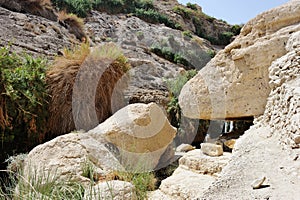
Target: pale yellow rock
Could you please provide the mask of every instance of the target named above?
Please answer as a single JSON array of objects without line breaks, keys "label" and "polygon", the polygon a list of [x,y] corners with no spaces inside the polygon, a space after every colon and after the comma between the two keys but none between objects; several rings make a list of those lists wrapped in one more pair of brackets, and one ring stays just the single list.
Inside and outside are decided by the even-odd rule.
[{"label": "pale yellow rock", "polygon": [[[247,23],[243,28],[240,35],[229,45],[225,49],[221,51],[192,79],[183,87],[179,99],[179,103],[184,116],[192,118],[212,119],[236,118],[240,117],[255,116],[263,114],[270,90],[269,81],[269,72],[268,68],[272,62],[286,54],[288,49],[295,48],[290,45],[286,47],[288,41],[291,34],[300,30],[300,1],[293,1],[259,15]],[[298,41],[297,36],[293,40]]]},{"label": "pale yellow rock", "polygon": [[189,152],[184,155],[179,161],[180,166],[183,168],[192,170],[198,173],[205,174],[216,174],[221,172],[222,170],[226,165],[230,159],[231,157],[231,153],[225,152],[224,152],[223,156],[214,157],[203,154],[201,150],[197,149],[194,150]]},{"label": "pale yellow rock", "polygon": [[161,157],[164,153],[164,159],[162,162],[166,162],[174,157],[174,151],[168,151],[170,155],[166,155],[165,152],[173,141],[176,133],[176,128],[172,127],[169,122],[162,109],[157,104],[153,103],[147,104],[137,103],[135,104],[131,104],[119,110],[111,117],[94,129],[90,130],[87,134],[91,136],[96,140],[104,138],[117,147],[121,157],[121,161],[127,170],[140,171],[147,171],[159,167]]},{"label": "pale yellow rock", "polygon": [[223,155],[223,147],[220,145],[209,143],[201,143],[201,151],[205,154],[209,156],[219,156]]}]

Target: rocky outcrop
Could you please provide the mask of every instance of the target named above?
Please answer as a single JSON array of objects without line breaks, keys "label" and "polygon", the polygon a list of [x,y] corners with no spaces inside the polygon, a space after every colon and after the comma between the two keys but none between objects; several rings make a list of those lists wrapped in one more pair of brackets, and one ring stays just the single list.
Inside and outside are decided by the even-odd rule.
[{"label": "rocky outcrop", "polygon": [[56,21],[57,20],[57,16],[52,7],[50,1],[40,0],[0,0],[0,6],[4,7],[10,10],[12,10],[18,12],[29,13],[34,15],[41,16],[48,19],[52,21]]},{"label": "rocky outcrop", "polygon": [[271,90],[269,83],[269,73],[268,68],[272,62],[281,57],[287,53],[286,44],[293,33],[300,30],[299,20],[300,18],[300,1],[293,1],[259,15],[247,23],[243,28],[240,35],[229,45],[225,49],[221,51],[191,80],[183,87],[179,100],[180,105],[184,115],[191,118],[212,119],[236,118],[261,115],[264,112],[268,96]]},{"label": "rocky outcrop", "polygon": [[[92,10],[92,15],[86,19],[86,28],[89,35],[95,43],[113,41],[121,48],[133,68],[128,73],[129,78],[128,83],[128,88],[125,92],[125,98],[127,103],[147,103],[154,102],[164,106],[169,102],[169,94],[165,79],[171,79],[177,76],[185,69],[200,69],[211,59],[208,50],[213,48],[207,41],[194,35],[190,38],[186,38],[181,31],[169,28],[165,26],[153,24],[149,24],[138,18],[133,16],[117,15],[110,15]],[[185,65],[175,64],[163,58],[164,55],[157,55],[152,51],[153,49],[166,51],[166,54],[176,54],[187,60],[189,64]]]},{"label": "rocky outcrop", "polygon": [[[285,12],[277,21],[271,18],[265,18],[265,23],[268,30],[278,30],[277,32],[282,34],[281,39],[284,38],[284,48],[285,53],[268,66],[268,72],[263,78],[267,80],[270,91],[267,99],[261,98],[259,104],[266,100],[266,105],[262,115],[255,119],[254,124],[234,145],[232,158],[222,171],[218,180],[213,183],[208,189],[198,196],[198,199],[261,199],[297,199],[300,195],[299,187],[300,185],[300,147],[299,143],[300,129],[299,124],[300,120],[299,116],[300,106],[300,93],[299,89],[300,83],[300,45],[299,40],[300,36],[299,23],[294,17],[296,15],[288,15],[296,10],[299,15],[300,1],[291,1],[280,7],[271,10],[260,15],[250,22],[256,28],[255,19],[259,25],[262,16],[271,16],[288,8],[290,13]],[[271,52],[277,51],[280,47],[276,50],[271,46],[272,49],[264,49]],[[269,60],[268,54],[264,54],[266,60]],[[243,104],[243,97],[240,101],[235,101]],[[253,45],[260,42],[259,38]],[[240,83],[241,89],[245,86]],[[262,59],[263,55],[260,56],[258,60]],[[274,39],[270,37],[270,42]],[[247,97],[247,92],[243,94]],[[255,92],[250,90],[251,93]]]},{"label": "rocky outcrop", "polygon": [[149,193],[149,198],[154,200],[159,199],[167,199],[178,200],[193,199],[203,192],[207,190],[210,185],[215,181],[218,175],[226,165],[231,157],[231,153],[224,153],[224,155],[217,157],[211,157],[203,154],[201,150],[197,149],[186,153],[183,157],[179,159],[179,166],[170,177],[162,181],[160,186],[158,190]]},{"label": "rocky outcrop", "polygon": [[11,11],[4,8],[0,7],[0,17],[1,21],[0,38],[0,45],[3,46],[7,45],[11,43],[12,49],[16,52],[20,53],[25,51],[32,54],[41,56],[44,55],[49,58],[53,57],[59,53],[63,48],[71,46],[71,41],[76,42],[73,35],[69,34],[68,30],[63,27],[57,22],[51,21],[45,18],[24,13],[20,13]]},{"label": "rocky outcrop", "polygon": [[120,159],[126,169],[135,172],[162,168],[164,164],[172,162],[174,155],[174,151],[168,151],[168,155],[164,155],[163,163],[159,162],[161,157],[166,151],[171,144],[176,134],[176,129],[170,125],[168,120],[161,109],[154,103],[147,104],[136,103],[138,104],[133,104],[121,109],[111,117],[94,129],[89,131],[87,134],[97,140],[104,138],[117,148]]}]

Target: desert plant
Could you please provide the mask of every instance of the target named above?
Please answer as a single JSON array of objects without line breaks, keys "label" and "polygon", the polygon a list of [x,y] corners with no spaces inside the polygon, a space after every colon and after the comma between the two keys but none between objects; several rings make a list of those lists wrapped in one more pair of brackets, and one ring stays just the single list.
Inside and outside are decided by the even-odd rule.
[{"label": "desert plant", "polygon": [[52,0],[53,4],[56,7],[60,10],[66,10],[66,12],[75,14],[80,17],[86,17],[88,13],[93,8],[93,4],[94,0]]},{"label": "desert plant", "polygon": [[171,124],[176,127],[178,128],[180,125],[181,112],[180,107],[178,102],[178,98],[182,88],[188,80],[189,80],[194,77],[197,73],[197,71],[195,70],[188,70],[176,77],[177,78],[165,80],[166,83],[169,91],[170,100],[167,106],[167,112],[173,117],[171,120]]},{"label": "desert plant", "polygon": [[86,41],[86,35],[84,29],[84,24],[83,19],[82,19],[78,17],[74,14],[69,14],[64,11],[60,11],[58,14],[58,18],[59,22],[67,28],[71,34],[74,34],[76,38],[82,41]]},{"label": "desert plant", "polygon": [[173,9],[174,12],[180,15],[184,18],[188,19],[192,19],[191,18],[193,14],[193,10],[192,10],[188,8],[186,8],[182,6],[175,6]]},{"label": "desert plant", "polygon": [[210,49],[208,50],[207,51],[207,52],[211,58],[215,57],[216,53],[214,50]]},{"label": "desert plant", "polygon": [[145,172],[139,173],[133,172],[119,171],[115,171],[111,173],[110,178],[113,180],[120,180],[132,183],[135,187],[135,189],[136,195],[139,200],[142,200],[147,198],[147,191],[151,191],[155,189],[156,187],[156,183],[157,179],[155,177],[155,173],[153,172]]},{"label": "desert plant", "polygon": [[66,180],[61,180],[57,175],[49,174],[43,174],[40,178],[34,170],[32,170],[24,176],[24,172],[19,172],[15,173],[11,171],[7,170],[2,170],[2,172],[9,173],[9,178],[4,185],[4,190],[0,190],[0,197],[3,197],[3,199],[21,199],[28,200],[39,199],[43,199],[47,200],[50,199],[62,199],[71,200],[76,199],[80,200],[83,199],[84,192],[84,188],[81,184],[74,181]]},{"label": "desert plant", "polygon": [[193,4],[189,2],[186,4],[187,7],[193,10],[198,10],[197,7],[197,5],[195,4]]},{"label": "desert plant", "polygon": [[[51,137],[67,133],[76,129],[75,125],[74,118],[84,122],[87,120],[93,121],[95,119],[90,119],[90,116],[86,116],[81,113],[77,113],[73,116],[72,105],[72,95],[79,95],[73,89],[78,72],[84,67],[88,70],[84,72],[90,81],[97,74],[102,74],[101,78],[90,84],[97,85],[96,94],[91,93],[90,96],[85,96],[80,98],[92,98],[95,103],[96,112],[98,117],[97,124],[92,125],[95,126],[112,115],[112,104],[111,100],[113,92],[119,89],[116,85],[120,78],[127,72],[130,67],[126,59],[118,47],[112,43],[110,43],[96,47],[91,51],[88,44],[83,44],[73,50],[64,50],[64,55],[56,58],[53,64],[47,72],[47,82],[49,93],[52,97],[49,104],[49,118],[48,122],[49,126],[49,133]],[[82,84],[86,84],[84,90],[88,92],[92,85],[88,85],[88,81],[86,81]],[[87,124],[83,124],[85,130],[94,128]],[[85,106],[81,108],[85,111]],[[80,104],[77,106],[83,106],[85,105]]]},{"label": "desert plant", "polygon": [[181,64],[185,67],[189,68],[191,65],[185,57],[180,53],[174,53],[172,49],[169,47],[162,47],[155,45],[151,47],[151,52],[152,52],[161,57],[166,59],[167,60],[176,64]]},{"label": "desert plant", "polygon": [[0,48],[0,78],[1,76],[0,85],[0,129],[2,134],[11,134],[22,141],[24,144],[24,138],[28,138],[24,146],[35,144],[42,141],[44,137],[46,121],[47,119],[47,108],[49,96],[46,90],[46,86],[45,77],[47,65],[47,61],[42,58],[34,58],[27,54],[18,55],[15,53],[10,53],[10,46]]},{"label": "desert plant", "polygon": [[169,27],[174,28],[179,28],[179,27],[175,22],[168,18],[169,17],[153,9],[135,9],[134,15],[140,18],[145,21],[149,22],[150,23],[162,23]]},{"label": "desert plant", "polygon": [[186,38],[191,38],[189,39],[193,38],[192,32],[188,30],[184,31],[183,30],[182,35]]}]

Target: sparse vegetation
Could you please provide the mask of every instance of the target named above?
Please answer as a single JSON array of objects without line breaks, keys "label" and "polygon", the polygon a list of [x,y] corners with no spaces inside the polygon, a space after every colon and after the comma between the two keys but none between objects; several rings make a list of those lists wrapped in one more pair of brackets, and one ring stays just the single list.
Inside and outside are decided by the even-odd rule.
[{"label": "sparse vegetation", "polygon": [[10,46],[0,48],[0,96],[0,128],[3,138],[14,140],[14,138],[30,138],[27,140],[30,144],[24,144],[24,147],[29,146],[43,140],[45,132],[45,126],[47,118],[47,108],[49,96],[47,93],[46,88],[45,76],[47,67],[47,61],[42,58],[34,58],[27,54],[18,55],[10,50]]},{"label": "sparse vegetation", "polygon": [[146,199],[147,191],[151,191],[155,189],[156,188],[156,184],[157,178],[156,180],[154,172],[149,172],[137,173],[131,172],[115,171],[114,173],[113,171],[111,178],[116,180],[120,180],[130,182],[135,186],[136,191],[136,195],[139,200],[141,200]]},{"label": "sparse vegetation", "polygon": [[197,5],[195,4],[193,4],[189,2],[186,4],[187,7],[193,10],[198,10],[197,7]]},{"label": "sparse vegetation", "polygon": [[86,41],[86,35],[84,29],[84,20],[78,17],[74,14],[69,14],[64,11],[60,11],[58,14],[58,18],[59,22],[67,28],[71,34],[74,34],[76,38],[82,41]]},{"label": "sparse vegetation", "polygon": [[190,9],[182,6],[175,6],[173,9],[174,12],[178,14],[187,19],[191,19],[191,16],[192,18],[194,12],[192,12],[194,11]]},{"label": "sparse vegetation", "polygon": [[[74,117],[87,117],[83,119],[87,119],[91,116],[84,116],[78,112],[78,116],[74,116],[72,112],[72,101],[73,87],[75,83],[77,75],[82,66],[91,66],[84,76],[94,76],[95,73],[103,72],[103,73],[98,82],[96,93],[93,97],[95,100],[96,111],[98,115],[99,124],[112,115],[111,96],[115,89],[115,85],[124,74],[129,70],[130,66],[126,58],[115,44],[111,43],[107,43],[104,45],[98,46],[91,51],[88,43],[83,43],[81,46],[77,47],[73,50],[69,50],[65,49],[62,56],[56,58],[53,64],[47,72],[47,82],[49,94],[52,96],[49,106],[49,118],[48,123],[51,137],[63,134],[68,133],[75,129]],[[90,85],[86,85],[85,87],[90,87]]]},{"label": "sparse vegetation", "polygon": [[197,71],[195,70],[187,70],[189,71],[185,71],[184,73],[173,79],[166,80],[166,82],[169,92],[170,98],[170,102],[169,100],[167,111],[171,116],[175,116],[175,118],[171,119],[171,124],[176,127],[178,128],[180,125],[181,112],[178,101],[178,98],[180,94],[181,90],[188,80],[189,80],[194,77],[197,73]]},{"label": "sparse vegetation", "polygon": [[188,30],[184,31],[182,33],[184,37],[191,39],[193,38],[192,32]]},{"label": "sparse vegetation", "polygon": [[210,49],[207,51],[207,52],[211,58],[215,57],[216,53],[214,50]]},{"label": "sparse vegetation", "polygon": [[162,14],[159,12],[153,9],[136,9],[134,15],[142,19],[142,20],[146,21],[150,23],[162,23],[169,27],[177,29],[181,27],[173,21],[169,19],[166,15]]},{"label": "sparse vegetation", "polygon": [[181,64],[185,66],[186,67],[190,67],[191,65],[187,59],[180,53],[174,53],[171,48],[167,47],[163,47],[157,46],[156,45],[151,47],[151,51],[157,55],[166,59],[176,64]]}]

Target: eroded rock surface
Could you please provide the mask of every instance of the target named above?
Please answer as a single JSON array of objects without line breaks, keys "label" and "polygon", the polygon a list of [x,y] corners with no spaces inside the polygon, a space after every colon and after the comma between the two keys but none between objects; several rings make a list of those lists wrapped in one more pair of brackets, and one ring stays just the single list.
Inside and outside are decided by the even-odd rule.
[{"label": "eroded rock surface", "polygon": [[32,54],[41,56],[44,55],[48,57],[48,58],[57,55],[63,48],[71,46],[71,41],[76,42],[74,36],[69,34],[68,30],[63,27],[57,22],[52,21],[38,16],[32,15],[25,13],[20,13],[11,11],[4,8],[0,7],[0,21],[1,25],[0,34],[0,45],[3,46],[8,45],[10,42],[13,50],[20,53],[25,51]]},{"label": "eroded rock surface", "polygon": [[179,100],[180,105],[184,115],[191,118],[212,119],[237,118],[251,116],[255,116],[263,114],[268,97],[271,90],[269,83],[269,72],[268,68],[273,61],[283,56],[287,53],[286,45],[291,35],[300,30],[300,1],[293,1],[263,13],[248,22],[243,28],[240,35],[229,45],[225,49],[221,51],[191,80],[183,88]]},{"label": "eroded rock surface", "polygon": [[[154,103],[147,104],[135,103],[121,109],[108,119],[94,129],[91,130],[87,133],[96,140],[104,138],[115,146],[118,150],[121,157],[122,163],[126,166],[128,170],[140,171],[141,170],[151,170],[160,165],[159,161],[161,157],[171,144],[176,134],[176,129],[171,126],[162,109]],[[174,151],[169,151],[169,155],[164,155],[164,162],[174,159]]]}]

